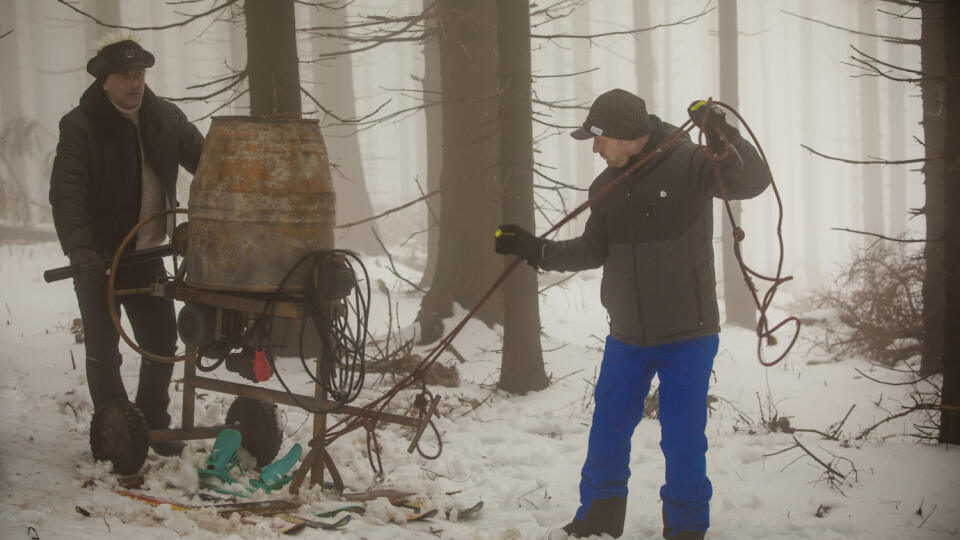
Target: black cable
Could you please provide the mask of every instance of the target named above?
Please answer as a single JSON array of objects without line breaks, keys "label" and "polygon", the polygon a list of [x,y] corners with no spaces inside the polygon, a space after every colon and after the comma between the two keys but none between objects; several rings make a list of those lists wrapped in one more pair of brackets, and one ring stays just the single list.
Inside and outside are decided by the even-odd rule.
[{"label": "black cable", "polygon": [[[272,346],[273,321],[275,317],[275,306],[280,297],[282,289],[293,275],[303,264],[312,259],[312,267],[304,286],[304,314],[299,341],[299,352],[302,364],[309,377],[316,383],[322,385],[336,403],[345,404],[355,399],[362,389],[365,372],[365,352],[371,288],[368,273],[359,256],[352,251],[334,249],[313,251],[301,258],[287,273],[266,303],[250,331],[256,332],[259,348],[264,350],[268,361],[285,391],[301,409],[314,414],[325,413],[331,410],[315,410],[301,402],[288,386],[277,368]],[[334,272],[322,273],[324,258],[328,261],[335,254],[343,255],[352,277],[353,302],[343,299],[348,311],[343,318],[329,316],[331,298],[327,298],[332,291],[317,282],[321,275],[330,279]],[[303,338],[308,318],[312,321],[321,339],[321,374],[315,376],[308,368],[303,352]],[[362,270],[366,287],[365,293],[360,289],[356,271],[350,259],[355,260]],[[347,320],[352,312],[355,316],[353,327]],[[265,336],[267,342],[264,348],[262,341]],[[332,265],[326,264],[326,270],[332,269]]]}]

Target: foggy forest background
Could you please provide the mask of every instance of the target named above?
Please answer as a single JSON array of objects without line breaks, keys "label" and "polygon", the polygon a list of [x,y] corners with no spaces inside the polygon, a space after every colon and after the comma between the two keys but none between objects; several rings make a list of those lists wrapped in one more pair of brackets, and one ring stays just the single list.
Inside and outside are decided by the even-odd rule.
[{"label": "foggy forest background", "polygon": [[[709,96],[733,105],[751,126],[768,158],[783,204],[784,275],[792,276],[788,301],[809,310],[880,237],[911,240],[929,238],[926,213],[944,200],[925,193],[925,155],[923,85],[943,84],[945,66],[932,72],[921,64],[922,2],[859,0],[675,0],[550,0],[529,4],[530,29],[534,207],[538,231],[544,231],[584,199],[584,190],[601,170],[604,162],[566,134],[581,123],[594,96],[613,88],[625,88],[645,98],[650,112],[677,126],[687,119],[686,106]],[[419,203],[370,223],[337,229],[338,245],[375,256],[388,252],[409,274],[411,285],[430,288],[435,257],[441,169],[455,164],[439,161],[450,136],[436,130],[446,94],[440,84],[438,41],[437,10],[457,9],[496,24],[496,12],[476,5],[511,6],[512,2],[362,0],[353,2],[294,1],[303,118],[319,118],[337,185],[338,224],[350,224],[431,194]],[[71,109],[92,79],[83,69],[99,40],[112,29],[91,21],[142,28],[136,35],[158,60],[147,74],[147,84],[160,96],[174,98],[204,133],[213,115],[250,115],[249,95],[238,75],[248,63],[243,1],[145,2],[110,0],[1,0],[0,5],[0,133],[1,217],[4,236],[50,235],[50,212],[46,197],[59,117]],[[777,201],[772,190],[742,205],[746,257],[761,273],[774,274],[778,262]],[[926,260],[926,271],[941,271],[942,247],[884,240],[902,261]],[[471,229],[469,249],[489,257],[495,220],[457,224]],[[715,226],[719,280],[725,279],[721,258],[723,214],[718,203]],[[582,232],[582,218],[564,227],[556,238],[568,238]],[[902,294],[918,294],[923,272]],[[924,335],[906,335],[916,353]],[[939,45],[929,50],[949,51],[940,26]],[[188,193],[189,175],[181,174],[181,193]],[[943,300],[942,288],[931,296]],[[742,289],[742,277],[731,276]]]}]

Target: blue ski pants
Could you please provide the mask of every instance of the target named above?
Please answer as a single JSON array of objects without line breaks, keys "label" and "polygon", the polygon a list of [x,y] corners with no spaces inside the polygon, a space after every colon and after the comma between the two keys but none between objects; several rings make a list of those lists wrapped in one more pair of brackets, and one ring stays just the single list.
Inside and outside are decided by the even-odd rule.
[{"label": "blue ski pants", "polygon": [[601,368],[594,392],[595,407],[590,431],[587,456],[583,467],[580,488],[581,505],[575,518],[583,520],[592,502],[613,497],[627,497],[632,434],[643,416],[644,403],[655,373],[659,378],[659,417],[661,425],[661,447],[666,463],[665,483],[659,492],[671,531],[697,530],[704,531],[709,527],[709,503],[712,493],[712,486],[706,474],[706,452],[707,392],[714,359],[718,350],[719,336],[714,334],[680,342],[650,347],[630,345],[608,335]]}]

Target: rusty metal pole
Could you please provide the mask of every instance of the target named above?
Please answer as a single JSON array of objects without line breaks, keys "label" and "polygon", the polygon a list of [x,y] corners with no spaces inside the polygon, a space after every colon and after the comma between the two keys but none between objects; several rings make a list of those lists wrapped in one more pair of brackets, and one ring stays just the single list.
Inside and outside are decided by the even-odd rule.
[{"label": "rusty metal pole", "polygon": [[182,416],[181,430],[191,430],[194,426],[195,399],[196,393],[194,382],[196,375],[197,348],[192,346],[187,346],[186,350],[184,364]]},{"label": "rusty metal pole", "polygon": [[[314,414],[313,431],[313,438],[316,450],[314,459],[311,470],[311,485],[322,484],[324,473],[324,461],[323,457],[325,450],[325,445],[324,441],[326,433],[327,416],[325,412]],[[326,403],[327,399],[327,392],[324,386],[317,382],[315,385],[315,396],[317,400]],[[317,360],[316,371],[318,378],[322,377],[323,361],[324,363],[323,353],[322,351]]]}]

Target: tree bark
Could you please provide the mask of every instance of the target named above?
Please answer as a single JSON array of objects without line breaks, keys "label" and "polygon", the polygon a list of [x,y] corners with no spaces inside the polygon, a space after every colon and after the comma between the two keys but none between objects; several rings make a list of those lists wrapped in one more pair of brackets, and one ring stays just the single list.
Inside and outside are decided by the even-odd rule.
[{"label": "tree bark", "polygon": [[[440,178],[442,162],[442,122],[441,75],[439,38],[436,34],[438,29],[437,11],[432,2],[424,2],[424,9],[429,8],[432,16],[426,20],[428,32],[434,36],[424,42],[424,74],[422,82],[425,103],[432,104],[425,109],[425,138],[427,170],[426,191],[430,193],[440,189]],[[425,266],[420,285],[426,286],[433,281],[436,270],[439,247],[439,217],[442,210],[442,196],[433,198],[425,203],[426,210],[427,236],[427,254]]]},{"label": "tree bark", "polygon": [[[942,406],[939,442],[960,444],[960,35],[957,31],[945,32],[945,58],[946,76],[945,103],[946,125],[943,156],[946,166],[944,176],[944,189],[945,217],[944,226],[945,320],[943,366]],[[960,29],[960,5],[953,0],[943,4],[944,28]]]},{"label": "tree bark", "polygon": [[[923,113],[922,121],[924,137],[925,160],[923,167],[925,198],[924,210],[926,238],[941,239],[944,231],[944,162],[939,159],[943,151],[945,127],[944,104],[945,83],[941,80],[931,78],[920,83]],[[925,376],[939,371],[942,367],[944,339],[944,243],[939,241],[932,241],[924,244],[925,273],[922,286],[924,339],[921,357],[921,374]],[[937,3],[922,3],[921,7],[923,19],[921,25],[921,72],[932,74],[942,74],[946,72],[945,59],[945,34],[942,5]]]},{"label": "tree bark", "polygon": [[301,118],[300,80],[295,29],[294,0],[246,0],[244,6],[247,40],[247,62],[249,90],[252,116],[276,116],[288,118]]},{"label": "tree bark", "polygon": [[[862,76],[859,81],[861,155],[863,160],[881,154],[880,130],[879,119],[881,112],[879,101],[879,85],[876,77]],[[862,230],[883,235],[884,229],[883,173],[880,165],[861,165],[861,198],[863,221]],[[876,2],[872,0],[859,2],[858,13],[858,31],[876,34]],[[878,38],[860,35],[858,48],[871,56],[876,57],[876,43]],[[865,234],[862,238],[865,246],[872,241]]]},{"label": "tree bark", "polygon": [[[366,182],[356,127],[348,125],[328,125],[322,129],[334,183],[334,189],[337,196],[337,222],[342,223],[355,222],[372,216],[374,212]],[[313,77],[311,94],[325,107],[344,119],[356,117],[355,96],[353,78],[352,55],[343,55],[312,64]],[[376,223],[370,222],[345,230],[337,230],[336,237],[337,246],[369,254],[379,254],[381,250],[374,235]],[[346,6],[337,9],[324,7],[311,7],[311,26],[337,27],[346,24]],[[310,41],[313,53],[317,55],[347,48],[349,44],[343,39],[320,37],[311,37]],[[336,123],[336,119],[324,123]]]},{"label": "tree bark", "polygon": [[[897,159],[904,155],[904,149],[909,147],[907,136],[909,129],[905,122],[906,92],[907,83],[896,81],[887,81],[888,89],[889,103],[886,109],[888,113],[888,146],[887,159]],[[887,168],[889,183],[889,223],[887,232],[889,236],[897,237],[904,234],[906,227],[906,220],[908,212],[907,201],[907,165],[894,165]],[[904,44],[888,43],[888,62],[897,66],[904,66]],[[890,16],[886,34],[897,36],[903,35],[904,24],[900,18]]]},{"label": "tree bark", "polygon": [[[247,64],[247,51],[245,33],[245,29],[241,24],[242,17],[230,17],[238,20],[234,24],[230,24],[227,29],[228,37],[229,54],[228,59],[228,67],[237,71],[244,69]],[[250,111],[250,97],[248,93],[235,100],[229,107],[231,114],[236,115],[248,115]],[[235,10],[243,9],[234,4],[228,9]]]},{"label": "tree bark", "polygon": [[[444,140],[441,179],[442,210],[436,275],[429,291],[422,301],[418,321],[421,327],[421,341],[429,344],[443,334],[442,318],[453,315],[453,301],[468,309],[476,304],[502,270],[502,258],[494,254],[492,236],[501,218],[501,198],[498,160],[499,146],[497,66],[496,2],[492,0],[438,0],[442,98],[444,102],[442,124]],[[502,296],[496,294],[475,315],[486,324],[502,323],[503,317]]]},{"label": "tree bark", "polygon": [[[727,216],[723,215],[721,219],[722,224],[721,241],[723,268],[723,283],[726,323],[747,328],[754,328],[756,324],[756,309],[745,283],[733,249],[734,240],[732,227]],[[719,28],[719,42],[720,100],[735,108],[739,107],[738,68],[738,39],[737,6],[736,0],[719,0],[718,6]],[[734,218],[739,224],[741,215],[741,207],[739,201],[731,201],[731,210]],[[728,113],[727,121],[735,126],[735,119]],[[721,205],[721,211],[724,215],[726,211]]]},{"label": "tree bark", "polygon": [[[528,3],[514,0],[498,0],[498,42],[500,73],[500,166],[503,185],[502,209],[504,222],[517,224],[531,231],[536,231],[533,200],[533,156],[530,16]],[[521,264],[503,284],[502,293],[504,300],[504,333],[499,388],[521,394],[546,388],[549,384],[544,368],[540,338],[539,298],[536,272],[526,264]],[[510,265],[514,257],[506,257],[503,264]]]}]

